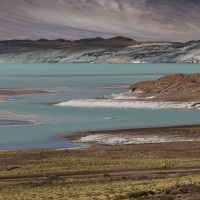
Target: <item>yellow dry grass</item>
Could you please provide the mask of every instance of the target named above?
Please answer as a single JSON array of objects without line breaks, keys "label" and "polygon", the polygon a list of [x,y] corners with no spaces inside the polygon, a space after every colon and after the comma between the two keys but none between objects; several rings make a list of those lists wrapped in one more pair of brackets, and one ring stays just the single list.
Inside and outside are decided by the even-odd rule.
[{"label": "yellow dry grass", "polygon": [[113,200],[130,199],[129,195],[133,192],[144,191],[151,191],[156,192],[160,189],[169,187],[173,186],[177,184],[182,184],[195,183],[200,186],[200,175],[186,176],[176,178],[157,179],[143,180],[115,180],[113,181],[109,179],[106,180],[102,178],[94,179],[70,180],[61,181],[57,181],[51,184],[44,185],[38,186],[32,186],[27,184],[12,186],[0,186],[0,200],[40,200],[44,199],[67,200],[79,200],[77,199],[86,200]]}]

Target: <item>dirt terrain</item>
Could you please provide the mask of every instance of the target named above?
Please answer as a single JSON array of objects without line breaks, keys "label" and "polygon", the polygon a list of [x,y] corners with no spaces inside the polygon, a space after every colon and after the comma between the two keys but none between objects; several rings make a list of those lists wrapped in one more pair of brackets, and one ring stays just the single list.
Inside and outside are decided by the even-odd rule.
[{"label": "dirt terrain", "polygon": [[[0,171],[0,200],[43,199],[68,200],[76,200],[80,199],[87,200],[91,200],[95,199],[102,200],[131,200],[135,199],[156,200],[183,200],[187,199],[194,200],[199,200],[200,192],[200,145],[199,141],[181,141],[175,142],[147,144],[129,145],[93,145],[86,148],[67,150],[69,149],[55,150],[32,150],[10,151],[0,151],[1,162]],[[140,134],[144,136],[148,135],[150,137],[155,134],[162,136],[173,136],[175,135],[191,137],[199,137],[200,129],[200,125],[195,125],[191,126],[164,127],[156,128],[147,128],[139,129],[80,133],[65,137],[68,139],[74,140],[89,134],[110,134],[112,137],[118,134],[129,135]]]},{"label": "dirt terrain", "polygon": [[[108,177],[113,178],[120,177],[124,177],[122,176],[128,177],[132,180],[143,179],[148,179],[156,177],[161,179],[173,176],[177,176],[178,177],[182,175],[180,174],[200,174],[200,167],[190,168],[179,168],[175,169],[170,167],[165,169],[163,168],[156,169],[138,170],[115,171],[107,171],[107,170],[100,172],[90,172],[64,173],[66,172],[54,173],[40,174],[36,175],[32,174],[24,176],[22,175],[0,177],[0,183],[4,182],[4,184],[7,183],[16,183],[34,181],[42,181],[52,177],[52,176],[57,177],[59,177],[65,179],[80,179],[89,178]],[[14,168],[10,169],[8,170],[14,170]]]},{"label": "dirt terrain", "polygon": [[131,85],[130,88],[133,92],[133,93],[137,92],[137,96],[140,98],[144,98],[150,96],[155,97],[150,100],[171,101],[200,101],[200,74],[196,72],[196,74],[187,75],[181,74],[177,74],[167,75],[163,77],[158,80],[152,81],[144,81]]},{"label": "dirt terrain", "polygon": [[[49,199],[49,192],[44,192],[51,190],[51,195],[59,193],[62,197],[53,197],[50,199],[85,199],[94,199],[97,194],[102,195],[97,199],[109,199],[113,200],[118,199],[144,199],[149,200],[153,199],[174,200],[178,199],[182,200],[187,198],[197,200],[200,195],[200,159],[200,146],[199,142],[178,142],[174,143],[130,145],[112,146],[101,145],[75,150],[35,150],[0,152],[1,159],[0,178],[0,199],[21,199],[20,195],[27,199]],[[140,184],[139,188],[129,186],[133,184]],[[76,188],[72,191],[74,196],[70,196],[72,186]],[[109,192],[103,187],[110,188]],[[9,190],[9,197],[5,196]],[[85,195],[86,190],[90,196]],[[111,195],[113,190],[115,197]],[[90,186],[94,186],[93,190]]]}]

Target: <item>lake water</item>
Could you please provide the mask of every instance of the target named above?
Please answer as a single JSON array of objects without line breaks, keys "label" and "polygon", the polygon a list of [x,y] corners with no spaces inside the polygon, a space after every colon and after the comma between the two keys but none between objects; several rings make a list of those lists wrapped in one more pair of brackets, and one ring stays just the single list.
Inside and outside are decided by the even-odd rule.
[{"label": "lake water", "polygon": [[57,103],[69,100],[81,98],[93,98],[107,94],[125,92],[132,83],[144,80],[150,80],[157,79],[165,74],[176,73],[200,73],[200,66],[192,64],[132,64],[128,65],[120,64],[63,64],[22,64],[0,64],[0,88],[12,88],[43,89],[53,93],[50,95],[34,95],[21,97],[9,98],[12,101],[4,102],[0,102],[0,111],[8,111],[26,115],[31,115],[30,118],[35,120],[41,124],[36,125],[8,126],[0,127],[0,150],[24,149],[45,148],[65,148],[76,147],[76,145],[58,138],[63,135],[81,131],[92,130],[114,129],[138,127],[166,126],[171,125],[196,124],[200,124],[200,112],[196,111],[151,110],[117,109],[99,109],[55,107],[46,105],[45,103]]}]

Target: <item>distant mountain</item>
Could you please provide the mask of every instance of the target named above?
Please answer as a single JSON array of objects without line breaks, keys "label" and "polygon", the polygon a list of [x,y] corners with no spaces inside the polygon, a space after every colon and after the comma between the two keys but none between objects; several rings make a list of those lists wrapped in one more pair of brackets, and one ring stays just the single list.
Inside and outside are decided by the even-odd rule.
[{"label": "distant mountain", "polygon": [[36,41],[26,40],[10,40],[0,41],[0,63],[5,62],[16,62],[20,63],[25,62],[50,62],[73,63],[200,63],[200,41],[192,41],[184,43],[174,42],[138,42],[132,39],[123,37],[117,37],[106,39],[98,37],[97,38],[83,39],[73,41],[61,39],[52,40],[40,39]]},{"label": "distant mountain", "polygon": [[177,41],[185,41],[189,40],[200,39],[200,0],[0,0],[0,40],[21,39],[30,39],[34,40],[39,38],[54,39],[62,38],[75,40],[74,39],[98,37],[109,38],[107,37],[122,36],[129,37],[138,40],[143,40],[160,41],[164,40]]}]

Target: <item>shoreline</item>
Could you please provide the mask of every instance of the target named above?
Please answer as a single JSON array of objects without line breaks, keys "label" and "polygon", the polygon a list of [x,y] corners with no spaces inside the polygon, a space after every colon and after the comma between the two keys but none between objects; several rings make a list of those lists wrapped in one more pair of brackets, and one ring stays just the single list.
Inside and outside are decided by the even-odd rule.
[{"label": "shoreline", "polygon": [[54,106],[63,107],[91,108],[95,108],[120,109],[136,109],[157,110],[192,110],[196,111],[200,110],[200,102],[189,102],[169,101],[157,101],[153,100],[150,98],[151,100],[146,99],[142,100],[134,99],[87,99],[77,99],[59,103],[57,104],[52,105]]},{"label": "shoreline", "polygon": [[[39,149],[41,148],[33,149],[28,149],[4,150],[0,150],[0,152],[6,152],[37,151],[69,151],[89,149],[93,149],[101,147],[103,148],[105,147],[130,146],[152,145],[156,145],[168,143],[170,145],[176,143],[178,144],[196,142],[200,141],[200,124],[191,124],[189,125],[176,125],[172,126],[144,127],[139,128],[117,129],[106,130],[86,131],[73,133],[61,136],[59,140],[65,140],[69,141],[73,143],[79,144],[82,146],[71,148],[73,147],[59,148],[51,148]],[[85,137],[87,140],[89,136],[90,141],[86,140],[85,141]],[[105,143],[105,140],[110,141]],[[96,135],[98,137],[92,137]],[[98,136],[104,136],[101,138]]]},{"label": "shoreline", "polygon": [[71,141],[74,143],[86,144],[90,146],[98,145],[102,146],[106,145],[110,146],[127,145],[149,144],[164,143],[185,142],[200,141],[200,124],[196,124],[194,125],[184,125],[170,126],[158,127],[138,128],[124,129],[110,130],[88,131],[74,133],[60,137],[62,139]]}]

